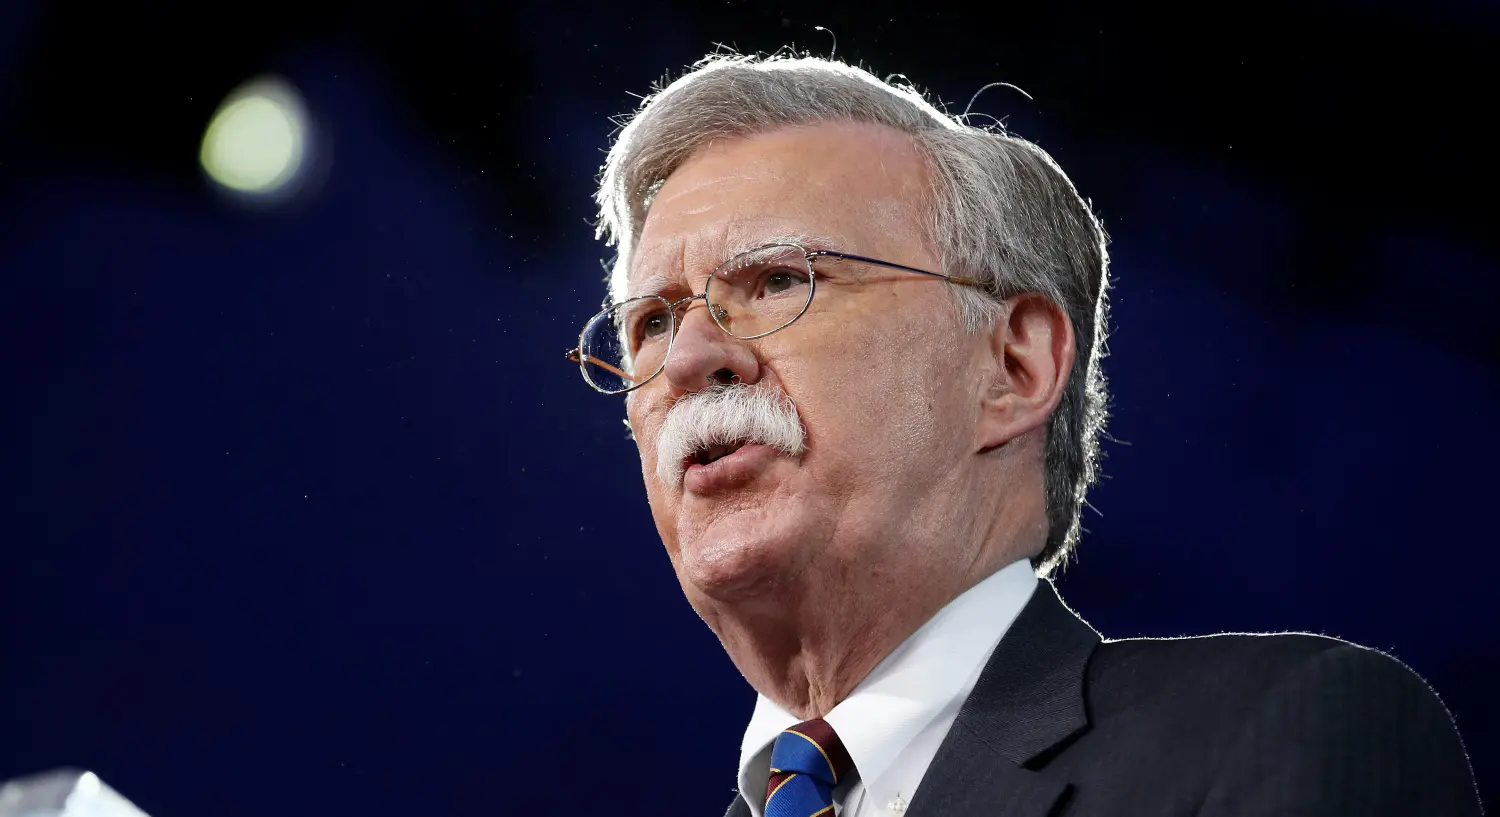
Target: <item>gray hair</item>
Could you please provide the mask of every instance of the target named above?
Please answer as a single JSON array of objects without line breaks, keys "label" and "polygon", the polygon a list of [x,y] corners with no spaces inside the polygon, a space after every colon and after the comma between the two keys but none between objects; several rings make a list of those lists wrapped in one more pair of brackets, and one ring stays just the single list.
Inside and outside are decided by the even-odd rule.
[{"label": "gray hair", "polygon": [[1000,313],[1000,300],[1019,293],[1038,292],[1065,310],[1075,332],[1077,357],[1061,401],[1049,420],[1045,450],[1045,498],[1049,529],[1045,547],[1032,561],[1044,575],[1065,562],[1077,542],[1086,490],[1098,479],[1099,444],[1107,414],[1107,389],[1100,363],[1107,331],[1106,233],[1057,163],[1036,145],[1007,133],[1000,125],[979,129],[938,109],[914,89],[886,83],[864,69],[817,57],[719,55],[707,56],[684,75],[647,97],[616,137],[602,170],[596,199],[601,212],[596,235],[619,247],[610,285],[616,298],[623,296],[630,259],[656,188],[697,150],[718,139],[750,135],[779,127],[832,121],[880,124],[910,135],[927,160],[934,182],[925,233],[947,272],[981,279],[986,288],[953,287],[962,319],[969,332],[989,331]]}]

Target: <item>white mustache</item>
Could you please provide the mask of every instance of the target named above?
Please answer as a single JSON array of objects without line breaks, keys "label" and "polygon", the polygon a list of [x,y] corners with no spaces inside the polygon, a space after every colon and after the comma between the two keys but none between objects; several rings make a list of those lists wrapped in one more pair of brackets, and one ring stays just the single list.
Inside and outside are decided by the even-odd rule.
[{"label": "white mustache", "polygon": [[666,485],[677,486],[683,477],[685,460],[699,451],[714,445],[759,444],[769,446],[789,456],[798,456],[804,451],[806,434],[795,405],[783,392],[764,387],[758,384],[721,384],[682,397],[670,410],[657,439],[657,477]]}]

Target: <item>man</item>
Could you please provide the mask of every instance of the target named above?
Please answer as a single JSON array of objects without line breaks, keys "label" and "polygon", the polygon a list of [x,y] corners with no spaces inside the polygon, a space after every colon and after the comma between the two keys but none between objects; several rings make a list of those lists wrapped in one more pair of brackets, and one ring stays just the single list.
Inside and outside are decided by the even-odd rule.
[{"label": "man", "polygon": [[1001,131],[972,128],[943,115],[917,94],[831,60],[712,57],[647,101],[615,140],[600,181],[601,233],[619,246],[610,307],[590,321],[569,356],[598,391],[624,395],[655,522],[686,596],[759,696],[742,745],[738,792],[728,815],[974,817],[1068,815],[1472,815],[1480,812],[1468,761],[1448,713],[1422,680],[1386,655],[1332,639],[1297,634],[1106,642],[1062,603],[1047,578],[1077,541],[1080,505],[1094,477],[1106,399],[1099,359],[1107,324],[1105,236],[1086,203],[1046,153]]}]

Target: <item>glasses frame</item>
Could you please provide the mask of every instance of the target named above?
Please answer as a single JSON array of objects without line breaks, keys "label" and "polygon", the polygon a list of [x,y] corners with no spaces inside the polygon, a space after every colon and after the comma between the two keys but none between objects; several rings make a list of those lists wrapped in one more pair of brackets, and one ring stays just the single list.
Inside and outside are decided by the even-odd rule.
[{"label": "glasses frame", "polygon": [[[663,372],[672,352],[679,326],[678,311],[684,306],[701,299],[708,305],[710,317],[719,329],[737,340],[755,340],[783,330],[797,321],[809,308],[816,294],[817,274],[815,259],[823,258],[867,264],[938,278],[956,285],[983,288],[984,282],[974,278],[927,270],[856,254],[827,250],[810,250],[799,244],[786,242],[773,242],[736,254],[716,267],[710,276],[710,280],[738,258],[776,248],[793,248],[802,254],[810,273],[808,298],[797,314],[776,328],[751,336],[737,336],[721,322],[728,312],[722,306],[707,302],[708,284],[703,292],[671,302],[659,295],[646,295],[611,304],[589,318],[580,332],[577,345],[566,352],[566,359],[579,365],[580,373],[587,384],[597,392],[608,395],[626,394],[640,388],[653,380]],[[619,390],[603,390],[589,378],[586,367],[591,364],[607,369],[628,382],[636,379],[611,365],[588,357],[583,351],[584,334],[596,319],[626,304],[654,298],[665,306],[671,322],[667,349],[657,370],[627,388]]]}]

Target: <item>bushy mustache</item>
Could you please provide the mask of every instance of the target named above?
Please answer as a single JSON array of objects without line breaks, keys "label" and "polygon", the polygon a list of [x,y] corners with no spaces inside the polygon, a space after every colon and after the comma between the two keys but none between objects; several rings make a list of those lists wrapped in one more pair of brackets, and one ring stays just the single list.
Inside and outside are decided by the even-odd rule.
[{"label": "bushy mustache", "polygon": [[799,456],[804,450],[806,432],[794,403],[784,392],[757,384],[717,384],[707,389],[682,396],[670,409],[656,441],[656,476],[665,484],[676,487],[682,479],[685,460],[712,445],[763,444],[790,456]]}]

